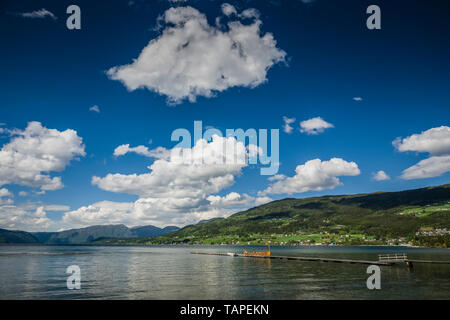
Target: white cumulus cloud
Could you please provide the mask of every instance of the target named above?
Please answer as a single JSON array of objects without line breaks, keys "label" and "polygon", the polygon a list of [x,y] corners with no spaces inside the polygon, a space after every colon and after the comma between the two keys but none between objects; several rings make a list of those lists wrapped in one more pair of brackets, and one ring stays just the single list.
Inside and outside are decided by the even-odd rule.
[{"label": "white cumulus cloud", "polygon": [[13,195],[9,190],[5,188],[1,188],[0,191],[0,198],[3,197],[12,197]]},{"label": "white cumulus cloud", "polygon": [[[198,96],[210,97],[217,93],[232,87],[240,86],[253,88],[267,81],[267,71],[275,64],[284,60],[286,53],[282,50],[277,48],[273,35],[269,33],[261,34],[260,27],[262,23],[257,16],[256,11],[248,9],[238,15],[232,15],[234,6],[226,5],[222,7],[225,15],[230,15],[236,19],[227,23],[226,27],[209,25],[205,15],[190,6],[170,8],[158,19],[165,23],[165,27],[160,36],[150,41],[137,58],[130,64],[110,68],[107,73],[110,79],[119,80],[131,91],[141,88],[145,88],[167,96],[169,104],[180,104],[184,99],[194,102]],[[249,18],[254,20],[249,24],[243,24],[240,19]]]},{"label": "white cumulus cloud", "polygon": [[325,162],[319,159],[311,160],[302,165],[298,165],[295,170],[296,174],[292,177],[278,176],[278,181],[269,186],[266,190],[260,192],[260,195],[275,194],[286,194],[301,193],[309,191],[320,191],[326,189],[332,189],[342,184],[338,177],[343,176],[356,176],[360,174],[360,170],[355,162],[349,162],[339,158],[333,158]]},{"label": "white cumulus cloud", "polygon": [[221,7],[221,9],[224,15],[229,16],[233,14],[237,15],[237,11],[234,6],[231,5],[227,3],[223,3]]},{"label": "white cumulus cloud", "polygon": [[59,189],[64,187],[60,177],[51,177],[48,172],[59,172],[63,171],[70,161],[76,157],[85,155],[84,146],[82,142],[82,138],[78,136],[76,131],[69,129],[64,131],[60,131],[43,127],[40,122],[29,122],[25,130],[16,129],[7,131],[11,134],[11,141],[0,148],[0,186],[8,184],[14,184],[38,188],[42,191]]},{"label": "white cumulus cloud", "polygon": [[450,127],[446,126],[442,126],[440,127],[432,128],[423,132],[419,134],[414,134],[410,136],[403,139],[397,138],[393,143],[394,146],[398,151],[403,152],[407,151],[424,152],[430,153],[430,155],[443,155],[450,154]]},{"label": "white cumulus cloud", "polygon": [[134,203],[130,202],[123,202],[101,201],[88,206],[83,206],[76,210],[65,213],[63,217],[63,223],[64,223],[71,227],[80,227],[93,225],[110,224],[123,224],[132,225],[134,220],[130,216],[133,210]]},{"label": "white cumulus cloud", "polygon": [[[102,189],[107,191],[132,194],[140,196],[137,201],[124,203],[103,201],[65,213],[63,221],[66,225],[79,226],[92,224],[121,223],[132,225],[152,224],[157,226],[174,225],[184,225],[198,222],[200,220],[226,216],[235,212],[239,208],[262,204],[271,200],[266,197],[253,197],[246,194],[230,193],[225,196],[219,196],[218,193],[234,184],[236,176],[240,175],[243,168],[248,166],[249,149],[241,142],[232,137],[225,138],[214,135],[212,141],[198,140],[195,146],[191,148],[174,148],[170,150],[170,157],[156,160],[148,167],[151,172],[140,174],[108,174],[103,177],[92,177],[92,183]],[[124,154],[128,152],[129,146],[117,152]],[[243,161],[230,162],[226,159],[243,159]],[[147,150],[142,148],[140,154],[147,155]]]},{"label": "white cumulus cloud", "polygon": [[16,205],[12,202],[5,204],[0,204],[0,228],[12,230],[37,231],[45,230],[53,225],[53,221],[46,216],[45,207],[41,206],[36,207],[32,206]]},{"label": "white cumulus cloud", "polygon": [[401,178],[408,180],[413,179],[420,179],[440,176],[445,173],[450,171],[450,127],[446,126],[441,126],[424,131],[419,134],[414,134],[405,138],[398,138],[393,141],[393,145],[398,151],[403,152],[411,151],[416,152],[429,153],[430,157],[421,161],[415,165],[405,169],[402,173]]},{"label": "white cumulus cloud", "polygon": [[207,199],[213,207],[225,208],[232,207],[244,207],[255,206],[263,204],[272,201],[272,199],[268,197],[253,197],[246,194],[240,194],[236,192],[232,192],[222,197],[215,195],[211,195],[207,197]]},{"label": "white cumulus cloud", "polygon": [[300,131],[308,134],[309,135],[316,135],[320,133],[323,133],[325,129],[332,128],[334,127],[333,124],[327,122],[320,117],[316,117],[311,119],[300,122]]},{"label": "white cumulus cloud", "polygon": [[[160,196],[169,198],[180,196],[184,197],[216,192],[234,183],[234,176],[240,174],[242,168],[247,166],[246,158],[248,152],[243,143],[238,141],[234,137],[225,138],[214,135],[211,142],[200,139],[193,148],[175,148],[170,151],[170,159],[158,159],[149,166],[150,173],[128,175],[120,174],[109,174],[102,178],[93,176],[92,183],[107,191],[127,193],[143,196]],[[230,162],[226,159],[242,159],[243,161]]]},{"label": "white cumulus cloud", "polygon": [[401,176],[404,180],[419,179],[428,178],[440,176],[445,173],[450,171],[450,155],[445,156],[435,156],[425,159],[421,161],[415,165],[408,168],[404,170]]},{"label": "white cumulus cloud", "polygon": [[273,176],[272,176],[267,179],[270,181],[277,181],[282,180],[286,178],[286,176],[282,174],[278,174]]}]

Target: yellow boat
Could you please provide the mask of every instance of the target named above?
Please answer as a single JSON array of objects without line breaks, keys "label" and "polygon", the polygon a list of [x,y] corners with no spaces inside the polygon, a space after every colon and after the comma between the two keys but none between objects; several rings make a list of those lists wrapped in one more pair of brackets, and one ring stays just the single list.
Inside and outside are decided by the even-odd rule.
[{"label": "yellow boat", "polygon": [[255,251],[249,252],[245,250],[244,250],[243,254],[245,255],[252,256],[270,256],[271,253],[270,248],[270,243],[268,246],[268,251]]}]

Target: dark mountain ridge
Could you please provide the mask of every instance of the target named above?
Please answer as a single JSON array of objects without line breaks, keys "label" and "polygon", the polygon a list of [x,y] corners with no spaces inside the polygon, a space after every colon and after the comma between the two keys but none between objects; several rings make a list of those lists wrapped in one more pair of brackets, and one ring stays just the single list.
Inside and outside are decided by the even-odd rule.
[{"label": "dark mountain ridge", "polygon": [[179,229],[175,227],[158,228],[153,226],[148,226],[128,228],[124,225],[103,225],[52,233],[45,232],[29,233],[3,230],[0,234],[0,241],[9,243],[16,241],[33,243],[66,244],[101,243],[114,244],[187,243],[206,243],[214,238],[221,244],[224,240],[237,239],[250,242],[254,235],[288,235],[297,239],[303,239],[303,235],[328,234],[337,239],[359,234],[363,239],[376,239],[380,240],[398,237],[414,237],[421,230],[450,230],[450,184],[438,186],[395,192],[378,192],[366,194],[325,196],[299,199],[289,198],[278,200],[234,214],[227,218],[212,219]]},{"label": "dark mountain ridge", "polygon": [[299,199],[289,198],[278,200],[234,214],[225,219],[215,220],[185,227],[175,232],[152,239],[148,239],[148,243],[167,243],[176,242],[201,243],[208,239],[217,238],[219,242],[230,236],[236,240],[249,238],[256,234],[288,234],[295,235],[319,233],[340,234],[360,234],[380,239],[395,237],[413,236],[424,227],[434,229],[445,228],[450,229],[450,184],[396,192],[378,192],[366,194],[326,196]]},{"label": "dark mountain ridge", "polygon": [[122,224],[117,225],[99,225],[82,228],[66,230],[58,232],[29,232],[0,229],[0,243],[31,243],[54,244],[84,244],[103,238],[126,238],[149,237],[160,236],[177,230],[180,228],[173,226],[168,226],[164,228],[159,228],[151,225],[145,226],[141,226],[129,228]]}]

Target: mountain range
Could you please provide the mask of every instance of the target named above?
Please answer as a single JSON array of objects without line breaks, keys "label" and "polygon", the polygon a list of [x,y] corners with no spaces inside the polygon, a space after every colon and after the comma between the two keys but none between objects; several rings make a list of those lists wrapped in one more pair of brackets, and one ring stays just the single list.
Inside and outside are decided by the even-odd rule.
[{"label": "mountain range", "polygon": [[196,224],[183,227],[166,227],[162,229],[152,226],[148,226],[128,228],[124,225],[105,225],[55,232],[38,232],[32,233],[0,229],[0,243],[88,244],[151,244],[174,243],[234,243],[238,241],[248,243],[253,241],[270,239],[297,243],[301,241],[312,242],[338,242],[344,244],[357,244],[370,242],[379,244],[391,238],[424,241],[417,238],[425,229],[428,236],[445,236],[444,241],[440,238],[435,241],[450,245],[450,184],[445,185],[395,192],[380,192],[365,194],[324,196],[299,199],[289,198],[275,201],[234,214],[226,218],[203,220]]},{"label": "mountain range", "polygon": [[[217,219],[184,227],[178,231],[152,238],[144,238],[124,239],[120,244],[201,243],[207,244],[235,243],[266,243],[269,239],[276,243],[314,243],[369,244],[383,244],[397,241],[422,243],[421,234],[443,236],[437,240],[442,243],[450,241],[450,184],[396,192],[379,192],[366,194],[325,196],[299,199],[289,198],[275,201],[234,214],[225,219]],[[112,239],[96,242],[112,244],[119,241]]]}]

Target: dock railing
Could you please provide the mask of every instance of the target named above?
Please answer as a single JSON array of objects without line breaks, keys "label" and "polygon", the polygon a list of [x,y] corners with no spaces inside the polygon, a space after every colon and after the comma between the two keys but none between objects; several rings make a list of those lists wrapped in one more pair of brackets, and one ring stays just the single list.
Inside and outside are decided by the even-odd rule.
[{"label": "dock railing", "polygon": [[406,254],[404,253],[400,254],[388,254],[378,255],[378,261],[383,262],[407,262],[408,260],[408,258]]}]

